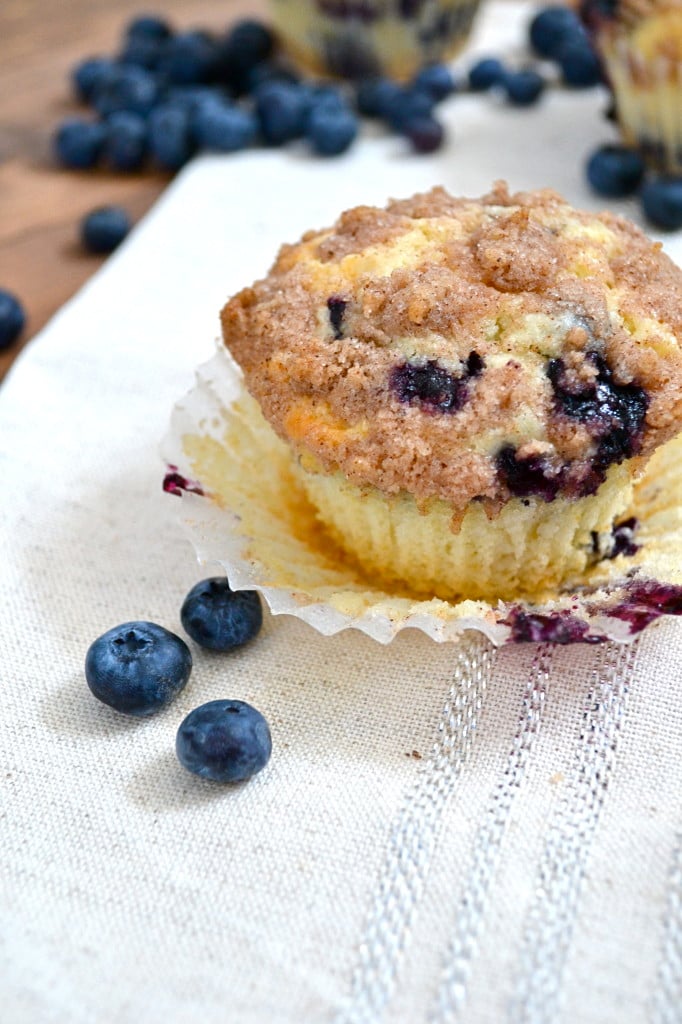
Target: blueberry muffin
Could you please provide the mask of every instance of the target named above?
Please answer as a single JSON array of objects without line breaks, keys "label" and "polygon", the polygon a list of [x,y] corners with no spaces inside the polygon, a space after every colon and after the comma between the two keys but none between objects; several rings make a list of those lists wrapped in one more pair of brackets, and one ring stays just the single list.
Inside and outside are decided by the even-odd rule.
[{"label": "blueberry muffin", "polygon": [[583,0],[582,13],[603,62],[606,75],[614,94],[616,115],[625,141],[640,150],[650,165],[661,171],[676,174],[682,173],[682,0]]},{"label": "blueberry muffin", "polygon": [[341,0],[273,0],[273,18],[281,42],[297,62],[314,73],[356,78],[384,74],[397,79],[406,79],[425,64],[450,58],[462,48],[469,35],[479,0]]},{"label": "blueberry muffin", "polygon": [[441,188],[378,208],[359,207],[344,213],[331,229],[307,233],[298,244],[283,247],[267,278],[233,296],[222,312],[223,337],[267,421],[292,452],[299,480],[331,536],[372,579],[442,598],[540,598],[577,582],[612,539],[614,525],[627,517],[634,482],[651,452],[682,430],[682,272],[631,223],[614,215],[579,212],[550,190],[511,195],[502,182],[480,200],[453,197]]}]

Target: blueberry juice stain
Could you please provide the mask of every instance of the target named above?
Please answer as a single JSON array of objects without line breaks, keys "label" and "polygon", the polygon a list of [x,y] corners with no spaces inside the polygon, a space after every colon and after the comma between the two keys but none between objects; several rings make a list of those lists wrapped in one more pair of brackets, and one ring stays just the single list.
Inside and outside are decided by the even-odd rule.
[{"label": "blueberry juice stain", "polygon": [[484,368],[484,361],[477,353],[472,351],[464,364],[462,376],[456,376],[439,364],[437,360],[429,360],[424,363],[413,363],[407,362],[394,367],[390,376],[390,388],[400,402],[406,404],[418,404],[425,412],[453,414],[460,410],[468,400],[470,380],[480,375]]}]

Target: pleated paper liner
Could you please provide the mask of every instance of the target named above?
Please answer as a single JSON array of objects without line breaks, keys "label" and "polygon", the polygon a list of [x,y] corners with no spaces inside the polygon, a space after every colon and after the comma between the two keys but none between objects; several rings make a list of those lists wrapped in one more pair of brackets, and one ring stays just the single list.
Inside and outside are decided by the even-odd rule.
[{"label": "pleated paper liner", "polygon": [[392,588],[388,590],[365,577],[334,545],[316,519],[315,512],[298,483],[288,448],[277,438],[242,385],[240,371],[223,348],[197,372],[197,385],[176,405],[162,451],[167,467],[164,489],[181,497],[180,517],[201,562],[221,564],[233,588],[258,590],[273,614],[293,614],[327,636],[352,627],[386,644],[403,628],[419,629],[437,641],[455,641],[470,629],[484,634],[496,645],[524,641],[599,643],[611,639],[625,643],[661,616],[682,614],[682,435],[661,448],[649,461],[624,520],[635,520],[636,529],[622,546],[626,552],[600,561],[572,586],[539,602],[425,599]]}]

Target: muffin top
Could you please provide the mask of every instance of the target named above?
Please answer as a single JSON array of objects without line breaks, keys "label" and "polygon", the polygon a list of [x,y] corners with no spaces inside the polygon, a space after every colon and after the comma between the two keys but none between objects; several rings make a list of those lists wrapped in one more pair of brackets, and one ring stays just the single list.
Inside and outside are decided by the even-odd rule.
[{"label": "muffin top", "polygon": [[223,338],[269,422],[310,469],[343,473],[356,484],[373,486],[388,494],[410,493],[423,505],[436,496],[461,511],[473,500],[483,501],[491,514],[510,498],[575,498],[594,493],[613,464],[648,453],[682,430],[682,271],[629,221],[607,213],[597,215],[575,210],[552,190],[513,194],[499,182],[480,200],[453,197],[441,188],[378,208],[358,207],[344,213],[331,229],[307,233],[298,244],[283,246],[267,278],[233,296],[221,312]]}]

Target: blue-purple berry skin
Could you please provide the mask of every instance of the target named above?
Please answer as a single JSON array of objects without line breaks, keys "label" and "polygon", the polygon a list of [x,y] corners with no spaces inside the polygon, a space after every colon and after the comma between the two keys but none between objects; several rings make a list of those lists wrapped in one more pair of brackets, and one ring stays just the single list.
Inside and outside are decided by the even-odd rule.
[{"label": "blue-purple berry skin", "polygon": [[363,116],[382,119],[387,117],[389,111],[403,91],[402,87],[392,80],[384,77],[373,77],[362,80],[358,83],[356,94],[356,102],[358,110]]},{"label": "blue-purple berry skin", "polygon": [[164,47],[158,63],[158,69],[172,85],[201,85],[213,80],[219,60],[219,53],[216,41],[202,31],[189,31],[176,34],[168,40]]},{"label": "blue-purple berry skin", "polygon": [[70,118],[60,124],[55,134],[53,143],[55,156],[63,166],[73,169],[87,170],[96,166],[103,152],[106,138],[106,130],[102,124],[77,118]]},{"label": "blue-purple berry skin", "polygon": [[225,652],[241,646],[254,638],[262,627],[262,608],[258,594],[253,591],[232,591],[225,577],[212,577],[199,582],[188,593],[181,607],[181,619],[183,627],[191,638],[200,645],[211,650]]},{"label": "blue-purple berry skin", "polygon": [[423,363],[405,363],[397,365],[392,369],[389,380],[389,385],[397,400],[405,404],[416,404],[425,412],[433,414],[438,413],[454,414],[460,410],[468,399],[469,380],[480,375],[484,368],[484,360],[475,352],[471,352],[460,376],[456,376],[435,360],[429,360]]},{"label": "blue-purple berry skin", "polygon": [[153,15],[138,15],[127,24],[125,31],[125,35],[127,39],[139,39],[152,40],[158,43],[167,40],[172,34],[172,28],[169,22],[161,16]]},{"label": "blue-purple berry skin", "polygon": [[76,95],[82,102],[89,103],[97,89],[108,79],[112,77],[117,73],[118,69],[114,61],[107,57],[91,57],[80,62],[72,69],[72,79]]},{"label": "blue-purple berry skin", "polygon": [[415,76],[412,83],[412,87],[430,94],[435,102],[440,102],[455,92],[457,87],[453,74],[445,64],[437,63],[424,66]]},{"label": "blue-purple berry skin", "polygon": [[602,81],[602,73],[599,59],[587,40],[577,38],[568,40],[561,45],[556,54],[556,60],[561,70],[564,83],[569,86],[577,89],[594,87]]},{"label": "blue-purple berry skin", "polygon": [[576,13],[565,5],[556,5],[539,10],[533,17],[529,26],[529,40],[532,48],[539,56],[550,59],[555,59],[557,53],[561,46],[567,39],[574,38],[582,32],[582,27]]},{"label": "blue-purple berry skin", "polygon": [[111,115],[106,122],[106,132],[103,153],[105,161],[112,169],[125,172],[137,171],[143,164],[147,154],[148,134],[148,127],[145,119],[139,115],[125,111],[119,111]]},{"label": "blue-purple berry skin", "polygon": [[676,230],[682,228],[682,177],[661,177],[646,181],[642,187],[640,197],[644,214],[651,223],[662,230]]},{"label": "blue-purple berry skin", "polygon": [[25,325],[26,319],[24,308],[16,296],[7,290],[0,288],[0,351],[9,348],[19,337]]},{"label": "blue-purple berry skin", "polygon": [[233,105],[208,102],[200,105],[192,117],[192,129],[193,137],[199,148],[215,152],[230,153],[245,149],[253,143],[256,137],[258,128],[255,117],[248,111]]},{"label": "blue-purple berry skin", "polygon": [[507,73],[503,64],[498,58],[482,58],[471,67],[468,73],[468,80],[469,88],[475,92],[483,92],[503,84]]},{"label": "blue-purple berry skin", "polygon": [[92,100],[93,105],[101,117],[107,117],[114,113],[124,111],[146,117],[158,102],[160,95],[160,87],[156,76],[151,72],[141,67],[133,65],[119,65],[112,74],[102,81],[94,90]]},{"label": "blue-purple berry skin", "polygon": [[167,104],[158,107],[151,112],[148,123],[148,141],[150,154],[158,166],[168,171],[176,171],[187,163],[194,151],[189,112],[181,107]]},{"label": "blue-purple berry skin", "polygon": [[594,191],[599,195],[610,198],[622,198],[634,194],[638,189],[643,179],[645,171],[644,161],[638,152],[620,145],[610,144],[599,147],[589,158],[586,168],[587,180]]},{"label": "blue-purple berry skin", "polygon": [[272,740],[267,721],[257,709],[240,700],[213,700],[191,711],[180,725],[176,738],[176,753],[179,761],[190,772],[204,779],[224,783],[234,783],[244,781],[261,771],[269,761],[272,749]]},{"label": "blue-purple berry skin", "polygon": [[356,139],[359,129],[358,120],[350,110],[327,103],[314,106],[306,118],[305,134],[314,152],[321,156],[337,156],[347,151]]},{"label": "blue-purple berry skin", "polygon": [[419,118],[432,116],[435,102],[431,94],[421,89],[409,87],[401,90],[395,94],[384,114],[384,118],[395,131],[402,132],[406,124]]},{"label": "blue-purple berry skin", "polygon": [[415,117],[403,126],[402,133],[410,142],[414,151],[421,154],[428,154],[436,151],[442,147],[445,137],[445,132],[441,123],[433,116]]},{"label": "blue-purple berry skin", "polygon": [[256,111],[262,135],[266,143],[273,146],[278,146],[300,137],[304,132],[308,104],[306,92],[297,86],[284,82],[266,83],[258,88],[255,94]]},{"label": "blue-purple berry skin", "polygon": [[91,691],[97,699],[122,713],[140,717],[151,715],[167,706],[187,684],[192,668],[192,656],[187,644],[179,637],[157,624],[144,621],[133,621],[114,627],[95,640],[88,650],[85,661],[85,677]]},{"label": "blue-purple berry skin", "polygon": [[97,254],[107,254],[113,251],[120,244],[130,231],[130,220],[125,210],[117,206],[105,206],[96,209],[87,214],[81,222],[80,229],[81,240],[84,247],[90,252]]},{"label": "blue-purple berry skin", "polygon": [[531,69],[525,69],[520,71],[508,72],[502,83],[507,97],[511,104],[517,106],[530,106],[538,101],[545,89],[546,83],[543,77],[537,72]]}]

